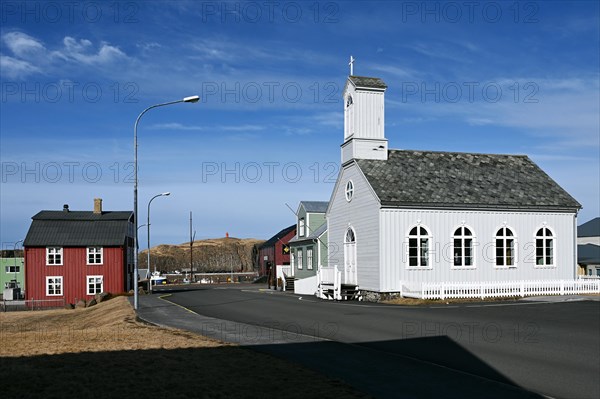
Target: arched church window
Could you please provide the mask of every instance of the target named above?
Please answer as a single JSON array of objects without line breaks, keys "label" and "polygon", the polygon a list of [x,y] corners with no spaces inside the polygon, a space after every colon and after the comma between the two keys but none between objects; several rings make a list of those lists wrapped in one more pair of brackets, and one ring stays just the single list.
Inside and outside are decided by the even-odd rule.
[{"label": "arched church window", "polygon": [[453,265],[457,267],[470,267],[474,266],[473,245],[473,234],[470,228],[462,226],[455,230],[453,238],[454,242],[454,253],[453,251],[454,258]]},{"label": "arched church window", "polygon": [[554,266],[554,237],[550,229],[546,227],[543,227],[538,230],[536,234],[536,266]]},{"label": "arched church window", "polygon": [[414,267],[426,267],[430,266],[430,254],[429,250],[430,246],[430,234],[426,227],[420,225],[412,228],[409,233],[408,238],[408,254],[409,266]]}]

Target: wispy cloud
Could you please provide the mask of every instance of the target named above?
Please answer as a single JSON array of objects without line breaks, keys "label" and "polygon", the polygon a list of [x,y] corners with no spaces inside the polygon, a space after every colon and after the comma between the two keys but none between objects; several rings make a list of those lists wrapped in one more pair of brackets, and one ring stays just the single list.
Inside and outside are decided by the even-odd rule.
[{"label": "wispy cloud", "polygon": [[27,76],[37,73],[41,72],[39,68],[26,61],[21,60],[8,56],[0,55],[0,68],[5,76],[12,79],[21,79]]},{"label": "wispy cloud", "polygon": [[394,65],[384,65],[378,64],[376,65],[369,65],[369,69],[385,73],[394,76],[392,77],[407,78],[415,78],[416,72],[406,68],[401,68]]},{"label": "wispy cloud", "polygon": [[96,51],[91,41],[84,39],[77,39],[68,36],[63,39],[63,48],[55,52],[56,55],[70,61],[74,61],[89,65],[93,65],[97,64],[104,65],[116,62],[127,58],[126,54],[122,52],[119,48],[104,42],[101,43],[98,50]]},{"label": "wispy cloud", "polygon": [[43,43],[37,39],[22,32],[8,32],[2,36],[2,40],[5,44],[12,52],[16,57],[25,58],[36,57],[46,54],[46,49]]},{"label": "wispy cloud", "polygon": [[[474,101],[470,101],[465,91],[458,102],[447,101],[442,94],[436,100],[432,94],[424,98],[418,94],[402,101],[387,101],[396,108],[405,108],[412,113],[425,114],[429,117],[458,117],[471,126],[499,126],[520,129],[535,137],[544,137],[556,140],[568,140],[571,146],[580,147],[598,146],[598,128],[600,124],[600,106],[598,97],[599,85],[598,76],[589,76],[576,79],[522,78],[498,78],[493,80],[495,87],[500,87],[499,97],[494,90],[493,100],[482,98],[480,84],[476,92]],[[428,88],[435,87],[429,83]]]},{"label": "wispy cloud", "polygon": [[201,125],[186,125],[179,123],[173,122],[175,123],[168,123],[156,124],[149,126],[149,129],[156,130],[168,130],[191,131],[214,131],[237,132],[253,132],[266,130],[264,126],[247,124],[239,125],[213,125],[209,126]]},{"label": "wispy cloud", "polygon": [[66,65],[85,66],[95,66],[106,67],[127,60],[128,56],[117,47],[103,41],[96,47],[89,39],[77,39],[70,36],[65,36],[60,44],[50,48],[40,40],[23,32],[13,31],[2,35],[2,41],[13,55],[1,55],[2,61],[3,73],[12,78],[23,78],[35,73],[39,73],[43,70],[46,75],[63,69]]}]

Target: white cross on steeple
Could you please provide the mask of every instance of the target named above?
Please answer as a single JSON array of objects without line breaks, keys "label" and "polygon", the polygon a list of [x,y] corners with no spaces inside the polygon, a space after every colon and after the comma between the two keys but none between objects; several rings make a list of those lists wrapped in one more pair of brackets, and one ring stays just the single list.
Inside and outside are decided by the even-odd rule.
[{"label": "white cross on steeple", "polygon": [[350,56],[350,60],[349,64],[350,68],[350,76],[353,76],[353,66],[355,59],[354,60],[353,56]]}]

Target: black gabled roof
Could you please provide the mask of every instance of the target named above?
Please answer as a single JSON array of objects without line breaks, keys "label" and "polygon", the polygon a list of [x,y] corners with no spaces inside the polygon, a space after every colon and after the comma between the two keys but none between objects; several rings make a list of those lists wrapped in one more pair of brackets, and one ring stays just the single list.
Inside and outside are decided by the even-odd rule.
[{"label": "black gabled roof", "polygon": [[387,86],[383,80],[379,78],[374,77],[354,76],[349,76],[349,79],[356,87],[369,88],[385,89]]},{"label": "black gabled roof", "polygon": [[24,246],[32,247],[41,246],[61,246],[68,247],[91,246],[119,246],[124,245],[129,233],[130,224],[133,220],[133,212],[123,211],[103,212],[99,214],[89,211],[42,211],[32,217],[33,220],[24,242]]},{"label": "black gabled roof", "polygon": [[72,221],[76,220],[85,221],[95,221],[100,220],[104,221],[111,220],[127,220],[132,217],[133,212],[129,211],[105,211],[101,213],[95,213],[92,211],[51,211],[45,210],[40,212],[32,217],[33,220],[68,220]]},{"label": "black gabled roof", "polygon": [[279,240],[292,231],[296,229],[296,224],[294,224],[284,229],[283,229],[262,244],[259,248],[260,249],[273,246]]},{"label": "black gabled roof", "polygon": [[600,237],[600,216],[593,219],[577,227],[577,237]]},{"label": "black gabled roof", "polygon": [[581,208],[581,205],[526,156],[404,150],[389,150],[388,160],[355,160],[384,206],[453,207],[466,208],[532,209],[541,210],[573,210]]}]

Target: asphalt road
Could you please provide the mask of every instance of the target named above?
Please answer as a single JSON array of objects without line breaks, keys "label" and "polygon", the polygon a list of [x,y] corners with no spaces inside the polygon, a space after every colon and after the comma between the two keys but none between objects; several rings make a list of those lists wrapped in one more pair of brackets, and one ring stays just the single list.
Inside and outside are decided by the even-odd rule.
[{"label": "asphalt road", "polygon": [[[227,339],[279,356],[288,358],[335,378],[339,378],[377,397],[418,398],[422,397],[491,398],[523,397],[600,398],[600,302],[587,301],[553,302],[528,301],[438,306],[434,307],[396,306],[355,302],[335,302],[259,289],[254,286],[219,286],[172,293],[167,299],[200,315],[215,319],[193,320],[193,313],[178,313],[190,329],[202,327],[204,333],[211,329]],[[218,324],[213,320],[227,320],[242,324]]]}]

